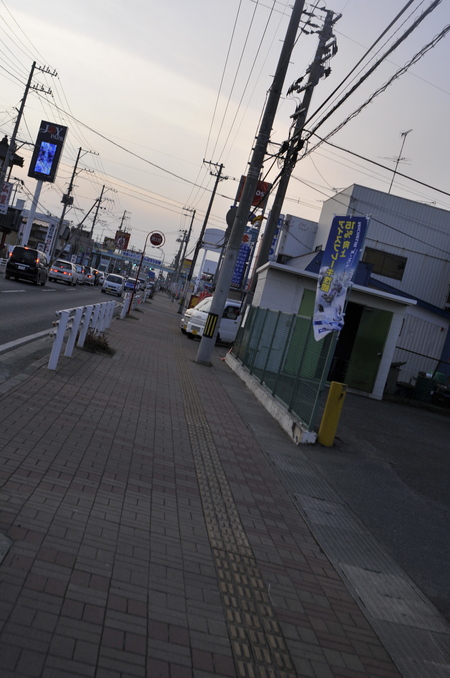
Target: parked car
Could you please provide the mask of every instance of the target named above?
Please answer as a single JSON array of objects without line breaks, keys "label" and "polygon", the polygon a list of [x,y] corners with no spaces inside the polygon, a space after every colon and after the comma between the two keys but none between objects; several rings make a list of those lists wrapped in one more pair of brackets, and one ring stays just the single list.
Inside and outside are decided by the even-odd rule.
[{"label": "parked car", "polygon": [[[232,343],[236,337],[240,322],[239,315],[241,302],[233,300],[227,300],[220,322],[216,341],[219,343]],[[205,300],[210,303],[204,305],[201,309],[195,308],[188,321],[186,329],[187,336],[192,339],[196,337],[200,338],[203,334],[204,327],[206,322],[212,301],[211,297]]]},{"label": "parked car", "polygon": [[62,281],[69,285],[75,286],[78,282],[79,276],[77,268],[75,264],[71,262],[63,260],[56,260],[50,268],[48,277],[49,281]]},{"label": "parked car", "polygon": [[5,271],[5,279],[11,278],[27,280],[31,281],[35,285],[45,285],[48,277],[49,267],[49,263],[45,254],[37,249],[20,246],[15,246],[10,255],[7,261]]},{"label": "parked car", "polygon": [[108,274],[102,286],[101,293],[109,293],[114,294],[120,297],[123,295],[125,281],[123,276],[116,274]]},{"label": "parked car", "polygon": [[85,271],[85,267],[79,264],[75,264],[78,275],[78,284],[83,285],[84,285],[86,277]]},{"label": "parked car", "polygon": [[95,276],[94,269],[93,269],[89,267],[84,267],[85,269],[85,279],[84,284],[90,285],[93,286],[95,285]]},{"label": "parked car", "polygon": [[182,333],[186,334],[187,325],[194,311],[201,310],[205,308],[208,313],[211,303],[211,297],[207,297],[198,303],[196,306],[186,309],[181,319],[180,324],[180,328]]}]

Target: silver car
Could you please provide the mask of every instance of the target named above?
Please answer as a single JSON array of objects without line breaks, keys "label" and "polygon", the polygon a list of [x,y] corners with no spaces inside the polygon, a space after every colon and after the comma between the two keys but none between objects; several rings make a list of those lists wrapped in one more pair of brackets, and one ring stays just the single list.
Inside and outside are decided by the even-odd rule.
[{"label": "silver car", "polygon": [[120,297],[123,295],[125,281],[122,275],[115,274],[108,274],[102,286],[101,293],[107,293],[114,294]]}]

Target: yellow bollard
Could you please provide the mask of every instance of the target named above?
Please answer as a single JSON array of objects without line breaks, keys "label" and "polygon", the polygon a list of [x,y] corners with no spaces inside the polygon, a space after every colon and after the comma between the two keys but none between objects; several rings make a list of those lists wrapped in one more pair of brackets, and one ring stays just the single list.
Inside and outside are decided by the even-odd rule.
[{"label": "yellow bollard", "polygon": [[348,385],[332,381],[330,385],[329,393],[327,399],[320,426],[317,439],[319,443],[325,446],[331,446],[333,445],[336,432]]}]

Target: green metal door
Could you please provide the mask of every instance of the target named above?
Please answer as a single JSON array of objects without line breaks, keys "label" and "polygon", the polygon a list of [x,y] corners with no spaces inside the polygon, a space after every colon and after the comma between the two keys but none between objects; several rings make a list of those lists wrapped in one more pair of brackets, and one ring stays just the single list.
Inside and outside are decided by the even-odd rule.
[{"label": "green metal door", "polygon": [[360,321],[348,368],[345,377],[345,381],[348,386],[362,391],[369,392],[373,390],[385,344],[392,318],[392,312],[369,308],[364,308]]}]

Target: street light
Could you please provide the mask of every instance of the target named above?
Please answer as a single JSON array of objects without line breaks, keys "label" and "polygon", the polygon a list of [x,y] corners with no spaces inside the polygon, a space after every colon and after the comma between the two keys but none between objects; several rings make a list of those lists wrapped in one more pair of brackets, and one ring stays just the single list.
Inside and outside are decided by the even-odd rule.
[{"label": "street light", "polygon": [[[159,249],[163,245],[165,241],[165,237],[161,232],[153,231],[148,233],[145,239],[144,245],[138,269],[136,276],[136,284],[139,279],[141,269],[145,254],[145,250],[147,245],[148,239],[150,236],[150,241],[153,246]],[[132,305],[137,285],[135,284],[133,288],[132,293],[127,311],[127,315],[129,315]]]}]

